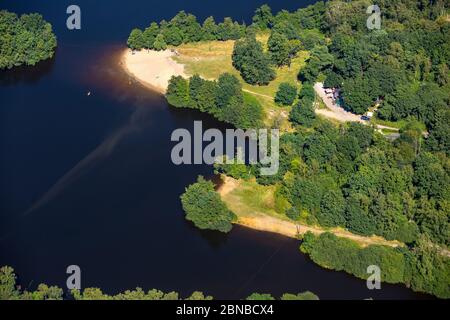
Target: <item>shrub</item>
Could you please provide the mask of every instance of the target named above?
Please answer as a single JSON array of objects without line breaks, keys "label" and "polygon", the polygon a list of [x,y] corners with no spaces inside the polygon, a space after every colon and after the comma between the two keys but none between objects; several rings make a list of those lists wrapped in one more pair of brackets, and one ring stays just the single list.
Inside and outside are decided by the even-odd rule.
[{"label": "shrub", "polygon": [[275,101],[277,104],[287,106],[292,105],[297,95],[297,89],[295,86],[285,82],[284,82],[282,83],[281,83],[275,97]]},{"label": "shrub", "polygon": [[222,201],[219,195],[214,189],[214,185],[211,181],[207,181],[200,175],[196,183],[189,186],[181,197],[182,205],[186,215],[186,219],[193,222],[195,226],[201,229],[217,230],[226,233],[232,229],[232,221],[234,221],[236,217],[226,206]]}]

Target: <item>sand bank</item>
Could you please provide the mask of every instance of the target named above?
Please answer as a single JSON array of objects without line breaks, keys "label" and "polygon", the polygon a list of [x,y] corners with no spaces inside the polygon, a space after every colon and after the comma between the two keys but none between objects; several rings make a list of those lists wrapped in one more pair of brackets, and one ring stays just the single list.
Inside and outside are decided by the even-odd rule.
[{"label": "sand bank", "polygon": [[168,87],[168,83],[172,76],[181,76],[186,77],[184,70],[184,65],[178,63],[171,58],[176,54],[170,50],[160,51],[144,50],[133,52],[129,49],[126,49],[123,54],[122,59],[122,65],[129,74],[144,85],[153,89],[161,93],[165,93]]},{"label": "sand bank", "polygon": [[335,228],[325,229],[318,226],[312,226],[294,222],[269,215],[262,212],[254,212],[250,214],[243,213],[245,208],[246,204],[242,202],[239,198],[233,197],[232,194],[236,189],[240,188],[241,181],[230,177],[222,176],[222,183],[219,187],[218,192],[222,199],[231,211],[237,215],[238,219],[237,224],[257,230],[280,234],[292,238],[296,238],[309,232],[319,235],[325,232],[330,232],[339,237],[346,238],[354,241],[364,247],[370,245],[384,245],[394,247],[403,246],[403,244],[397,241],[390,241],[378,236],[373,236],[367,237],[354,234],[346,230],[339,228]]}]

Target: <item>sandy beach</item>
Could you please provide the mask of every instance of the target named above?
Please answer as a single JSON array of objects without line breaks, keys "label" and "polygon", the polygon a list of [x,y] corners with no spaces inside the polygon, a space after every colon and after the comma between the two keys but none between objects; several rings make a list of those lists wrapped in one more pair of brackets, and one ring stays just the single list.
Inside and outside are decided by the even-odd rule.
[{"label": "sandy beach", "polygon": [[129,74],[144,85],[159,92],[164,94],[168,88],[168,83],[172,76],[181,76],[186,77],[184,70],[184,65],[178,63],[171,58],[176,54],[170,50],[160,51],[144,50],[132,52],[130,49],[126,49],[123,54],[122,59],[122,65]]}]

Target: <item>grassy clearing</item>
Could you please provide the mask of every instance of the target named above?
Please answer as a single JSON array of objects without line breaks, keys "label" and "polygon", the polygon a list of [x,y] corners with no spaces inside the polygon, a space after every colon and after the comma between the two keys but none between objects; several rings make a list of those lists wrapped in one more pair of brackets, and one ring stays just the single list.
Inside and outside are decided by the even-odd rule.
[{"label": "grassy clearing", "polygon": [[[266,113],[266,126],[272,126],[276,122],[282,121],[280,128],[283,130],[292,130],[287,120],[287,116],[291,109],[287,107],[280,107],[274,103],[274,98],[279,86],[283,82],[288,82],[296,85],[300,90],[301,84],[297,77],[299,70],[304,67],[309,54],[305,51],[299,52],[297,56],[293,59],[290,67],[283,67],[276,70],[277,75],[275,80],[266,86],[255,86],[247,84],[242,78],[239,73],[232,65],[232,54],[234,45],[234,41],[213,41],[184,44],[175,48],[180,55],[174,57],[174,59],[185,66],[185,73],[189,75],[199,74],[202,77],[210,80],[218,78],[220,74],[227,72],[236,76],[241,82],[243,86],[243,90],[254,95],[263,107]],[[257,38],[266,48],[269,34],[259,34]]]},{"label": "grassy clearing", "polygon": [[[381,125],[394,128],[400,129],[400,130],[404,128],[408,123],[408,121],[406,120],[401,120],[393,122],[394,121],[388,121],[380,119],[375,116],[371,119],[371,123],[377,125]],[[420,127],[422,131],[426,131],[426,127],[424,123],[420,123]]]},{"label": "grassy clearing", "polygon": [[228,72],[238,76],[239,76],[238,71],[233,68],[231,56],[234,44],[234,41],[213,41],[193,43],[184,44],[175,48],[180,55],[174,57],[175,60],[185,66],[185,72],[189,75],[199,74],[201,76],[206,79],[217,79],[221,73]]},{"label": "grassy clearing", "polygon": [[385,129],[381,129],[381,133],[385,135],[396,134],[400,133],[399,132],[394,130]]},{"label": "grassy clearing", "polygon": [[406,124],[407,122],[403,120],[398,121],[394,122],[390,121],[382,120],[375,116],[369,121],[373,124],[377,125],[381,125],[399,129],[403,128]]},{"label": "grassy clearing", "polygon": [[[240,217],[252,217],[260,215],[267,215],[286,220],[288,220],[286,216],[276,212],[275,207],[275,198],[274,196],[276,188],[275,186],[264,186],[260,185],[254,180],[235,180],[230,183],[236,183],[228,193],[222,194],[223,199],[231,211],[235,212]],[[232,180],[226,179],[227,183]]]}]

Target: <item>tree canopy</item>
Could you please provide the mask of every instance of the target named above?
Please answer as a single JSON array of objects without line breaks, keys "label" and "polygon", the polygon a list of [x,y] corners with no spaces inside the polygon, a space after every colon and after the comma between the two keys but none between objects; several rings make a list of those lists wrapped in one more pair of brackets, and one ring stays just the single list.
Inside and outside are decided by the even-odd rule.
[{"label": "tree canopy", "polygon": [[235,42],[232,57],[233,65],[240,73],[243,79],[249,84],[266,85],[275,78],[275,73],[270,62],[270,58],[263,50],[261,43],[257,41],[255,37],[251,35]]},{"label": "tree canopy", "polygon": [[223,22],[217,23],[212,16],[206,18],[202,25],[199,23],[195,15],[181,11],[169,21],[151,22],[150,26],[144,29],[134,28],[129,35],[127,42],[128,47],[133,50],[149,49],[158,50],[165,50],[168,45],[173,46],[178,46],[184,43],[203,41],[207,41],[218,40],[222,41],[239,39],[245,35],[246,31],[246,26],[234,21],[230,17],[225,17]]},{"label": "tree canopy", "polygon": [[264,113],[260,104],[253,96],[242,91],[242,86],[238,79],[233,75],[226,73],[220,75],[217,81],[204,80],[197,75],[195,75],[189,79],[185,79],[179,76],[171,78],[166,95],[169,103],[176,107],[194,108],[211,114],[218,119],[232,124],[238,128],[257,128],[261,127],[264,117]]},{"label": "tree canopy", "polygon": [[[410,0],[382,1],[378,5],[384,9],[382,30],[367,30],[367,1],[361,0],[344,2],[332,0],[315,4],[292,12],[283,10],[275,14],[264,5],[255,12],[254,25],[239,33],[235,29],[236,40],[232,58],[233,64],[248,84],[265,85],[274,78],[273,66],[288,66],[297,49],[309,51],[307,63],[298,72],[301,88],[297,99],[291,83],[283,84],[277,94],[277,103],[290,105],[297,100],[289,115],[292,127],[280,137],[280,163],[277,175],[261,177],[257,165],[230,165],[216,166],[216,171],[243,179],[256,178],[258,183],[273,186],[278,213],[301,223],[331,228],[340,227],[363,236],[375,235],[405,243],[402,249],[376,246],[361,248],[357,244],[327,235],[319,237],[306,236],[302,247],[316,263],[362,277],[366,275],[363,265],[374,261],[384,266],[386,282],[409,284],[414,289],[444,297],[448,296],[448,270],[449,259],[439,252],[450,245],[450,174],[449,149],[450,88],[449,80],[450,24],[444,14],[449,8],[444,1],[419,2]],[[240,128],[258,128],[264,125],[262,107],[243,90],[239,80],[231,74],[224,74],[216,81],[208,81],[195,76],[190,79],[172,78],[167,95],[169,102],[174,106],[195,108],[209,113]],[[372,107],[376,109],[376,120],[399,121],[399,138],[391,142],[371,127],[358,123],[336,124],[317,117],[314,109],[320,106],[316,99],[313,84],[323,80],[325,87],[340,89],[342,106],[353,112],[363,114]],[[202,25],[204,39],[226,39],[235,24],[229,19],[221,27],[210,17]],[[257,29],[271,32],[266,49],[254,38]],[[222,32],[225,24],[229,27],[227,32]]]},{"label": "tree canopy", "polygon": [[275,102],[278,104],[286,106],[292,105],[294,101],[297,96],[297,88],[289,83],[285,82],[281,83],[275,97]]},{"label": "tree canopy", "polygon": [[300,250],[309,255],[312,260],[318,264],[334,270],[344,271],[366,280],[371,275],[366,272],[369,265],[376,265],[380,267],[382,281],[390,283],[403,283],[418,291],[429,292],[441,298],[450,298],[448,283],[450,276],[450,260],[442,256],[425,241],[421,239],[415,250],[411,252],[403,248],[394,248],[385,246],[373,245],[363,248],[351,240],[337,237],[330,233],[323,233],[319,237],[307,232],[303,239]]},{"label": "tree canopy", "polygon": [[14,13],[9,12],[5,10],[0,10],[0,69],[9,69],[16,66],[25,65],[35,66],[40,61],[53,57],[57,42],[56,37],[53,32],[51,24],[45,21],[41,15],[36,13],[28,14],[24,14],[19,17]]},{"label": "tree canopy", "polygon": [[[0,268],[0,300],[63,300],[64,298],[62,289],[56,286],[49,286],[45,284],[40,284],[35,291],[20,290],[16,280],[17,278],[13,268],[6,266]],[[103,293],[101,289],[97,288],[86,288],[82,291],[74,289],[69,292],[72,299],[79,300],[181,300],[177,292],[171,292],[165,293],[159,290],[153,289],[146,292],[139,287],[133,290],[127,290],[116,295],[110,295]],[[212,296],[205,296],[202,292],[196,291],[184,300],[213,300]]]},{"label": "tree canopy", "polygon": [[[70,298],[77,300],[149,300],[153,301],[172,300],[193,300],[197,301],[210,300],[214,298],[199,291],[195,291],[189,296],[184,299],[180,298],[179,293],[172,291],[166,293],[157,289],[153,289],[146,291],[139,287],[133,290],[127,290],[115,295],[110,295],[106,294],[99,288],[86,288],[83,290],[74,289],[70,291]],[[5,266],[0,268],[0,300],[63,300],[64,298],[62,289],[58,287],[44,284],[39,285],[37,291],[21,291],[16,281],[17,278],[13,268]],[[295,294],[286,293],[282,295],[281,300],[318,300],[318,296],[307,290],[306,292]],[[253,293],[246,300],[276,300],[269,294],[265,294]]]},{"label": "tree canopy", "polygon": [[273,17],[271,8],[266,4],[265,4],[255,10],[255,14],[252,19],[254,24],[259,28],[262,30],[264,30],[270,27],[271,27],[273,21]]},{"label": "tree canopy", "polygon": [[228,209],[214,189],[214,184],[200,176],[195,184],[189,186],[181,197],[183,208],[186,213],[186,219],[193,222],[198,228],[203,229],[215,230],[226,233],[232,229],[232,223],[236,216]]}]

